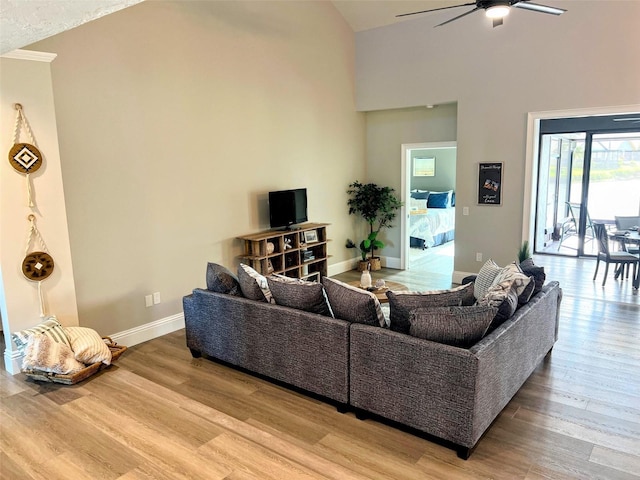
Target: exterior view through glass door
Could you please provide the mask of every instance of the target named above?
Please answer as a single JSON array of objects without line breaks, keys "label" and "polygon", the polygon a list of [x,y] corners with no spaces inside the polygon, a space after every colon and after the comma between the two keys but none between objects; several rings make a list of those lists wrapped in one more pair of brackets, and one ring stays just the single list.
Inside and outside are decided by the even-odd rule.
[{"label": "exterior view through glass door", "polygon": [[640,116],[620,116],[541,120],[539,151],[534,252],[572,256],[597,255],[598,250],[597,243],[594,239],[593,222],[605,223],[610,229],[615,229],[615,216],[640,216]]}]

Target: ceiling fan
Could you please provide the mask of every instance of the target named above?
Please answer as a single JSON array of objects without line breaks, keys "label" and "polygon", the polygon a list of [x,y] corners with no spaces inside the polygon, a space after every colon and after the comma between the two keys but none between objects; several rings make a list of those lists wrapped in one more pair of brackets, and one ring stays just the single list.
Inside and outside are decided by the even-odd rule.
[{"label": "ceiling fan", "polygon": [[476,0],[475,2],[414,12],[397,15],[395,17],[400,17],[430,12],[467,6],[475,6],[475,8],[442,23],[436,25],[436,27],[445,25],[481,9],[484,9],[487,17],[493,19],[493,28],[503,24],[503,18],[509,14],[510,7],[514,7],[546,14],[560,15],[567,10],[533,3],[527,0]]}]

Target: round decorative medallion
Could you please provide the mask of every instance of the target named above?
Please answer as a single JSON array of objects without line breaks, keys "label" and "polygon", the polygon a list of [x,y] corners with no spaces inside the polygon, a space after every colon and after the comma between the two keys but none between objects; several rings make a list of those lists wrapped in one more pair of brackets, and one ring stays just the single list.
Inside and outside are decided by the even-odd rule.
[{"label": "round decorative medallion", "polygon": [[22,271],[25,277],[30,280],[37,281],[43,280],[49,277],[53,273],[54,267],[54,260],[47,252],[31,252],[25,257],[22,264]]},{"label": "round decorative medallion", "polygon": [[26,174],[36,172],[42,164],[42,155],[38,148],[31,144],[25,143],[15,143],[9,153],[9,161],[13,168],[20,173]]}]

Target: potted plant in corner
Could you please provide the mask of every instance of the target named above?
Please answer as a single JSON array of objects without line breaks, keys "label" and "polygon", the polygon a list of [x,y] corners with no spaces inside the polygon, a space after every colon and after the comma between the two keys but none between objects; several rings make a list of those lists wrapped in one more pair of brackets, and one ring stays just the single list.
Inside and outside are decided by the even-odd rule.
[{"label": "potted plant in corner", "polygon": [[531,254],[528,240],[525,240],[518,251],[518,262],[521,263],[531,257]]},{"label": "potted plant in corner", "polygon": [[[381,269],[379,257],[374,256],[375,251],[384,248],[385,244],[376,237],[383,228],[391,226],[399,210],[403,204],[395,195],[395,189],[388,187],[382,187],[373,183],[365,184],[356,181],[349,185],[347,192],[350,197],[348,201],[349,213],[361,216],[369,225],[369,234],[358,246],[361,252],[362,260],[359,267],[359,271],[363,262],[365,269],[369,263],[371,270]],[[356,246],[354,242],[350,242],[352,246],[347,241],[347,247],[352,249]]]}]

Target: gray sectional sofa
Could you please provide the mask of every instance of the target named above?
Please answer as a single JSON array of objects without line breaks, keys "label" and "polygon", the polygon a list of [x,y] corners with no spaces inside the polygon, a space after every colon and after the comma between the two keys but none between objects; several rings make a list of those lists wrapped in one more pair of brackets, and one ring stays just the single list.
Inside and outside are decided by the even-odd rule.
[{"label": "gray sectional sofa", "polygon": [[549,282],[509,319],[468,349],[414,337],[370,324],[354,323],[340,319],[229,294],[197,289],[183,299],[187,345],[195,357],[205,355],[325,397],[337,403],[340,410],[353,407],[359,417],[371,413],[452,443],[461,458],[467,458],[483,434],[553,346],[557,338],[559,311],[562,292],[557,282]]}]

